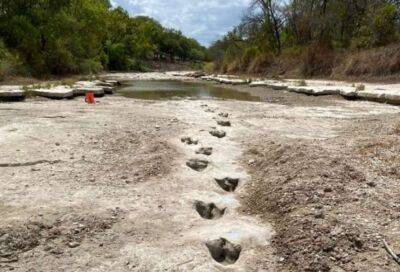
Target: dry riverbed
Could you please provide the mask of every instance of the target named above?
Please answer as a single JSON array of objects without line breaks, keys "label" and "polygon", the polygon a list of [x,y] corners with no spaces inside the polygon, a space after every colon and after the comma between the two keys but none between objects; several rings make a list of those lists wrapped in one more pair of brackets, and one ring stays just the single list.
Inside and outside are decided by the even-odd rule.
[{"label": "dry riverbed", "polygon": [[[398,141],[400,137],[399,123],[400,107],[361,101],[348,101],[333,96],[312,97],[254,87],[251,92],[260,94],[263,102],[200,100],[145,101],[113,96],[99,98],[96,105],[86,105],[82,98],[58,101],[34,98],[18,103],[0,103],[0,254],[0,270],[29,271],[398,271],[398,265],[392,261],[382,247],[383,239],[400,252],[399,225],[400,210],[398,206],[400,169]],[[234,86],[241,91],[251,91],[246,87]]]}]

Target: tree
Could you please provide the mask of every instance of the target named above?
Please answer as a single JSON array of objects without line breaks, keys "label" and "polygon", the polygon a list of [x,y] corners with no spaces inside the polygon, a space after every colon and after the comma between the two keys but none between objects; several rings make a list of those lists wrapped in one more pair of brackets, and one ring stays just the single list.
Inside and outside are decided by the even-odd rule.
[{"label": "tree", "polygon": [[185,37],[177,31],[164,29],[157,21],[147,17],[130,17],[126,11],[121,8],[112,9],[109,0],[0,0],[0,36],[3,40],[6,48],[12,48],[13,54],[20,56],[24,64],[33,75],[83,73],[97,72],[102,69],[115,69],[120,70],[143,69],[144,62],[154,59],[160,60],[162,55],[166,54],[172,59],[178,58],[182,60],[196,60],[205,56],[205,48]]}]

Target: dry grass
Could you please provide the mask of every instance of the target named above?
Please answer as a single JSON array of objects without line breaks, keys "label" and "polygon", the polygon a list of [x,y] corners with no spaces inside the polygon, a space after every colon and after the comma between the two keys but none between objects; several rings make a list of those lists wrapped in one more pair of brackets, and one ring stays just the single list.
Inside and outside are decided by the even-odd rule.
[{"label": "dry grass", "polygon": [[298,81],[294,84],[297,86],[307,86],[307,82],[303,79]]},{"label": "dry grass", "polygon": [[271,54],[258,54],[244,63],[239,60],[234,60],[229,63],[223,63],[223,65],[216,65],[214,69],[220,72],[241,73],[246,72],[250,74],[259,75],[261,74],[270,76],[277,75],[287,77],[307,78],[318,77],[327,77],[344,80],[349,79],[354,80],[358,79],[378,81],[383,80],[387,81],[393,79],[398,80],[397,76],[400,75],[400,44],[394,44],[389,46],[366,50],[341,52],[333,50],[321,45],[311,45],[307,47],[291,48],[283,50],[282,54],[278,56],[274,56]]},{"label": "dry grass", "polygon": [[400,123],[397,123],[394,128],[393,131],[394,134],[399,135],[400,135]]},{"label": "dry grass", "polygon": [[359,84],[355,86],[357,92],[358,91],[364,91],[366,87],[365,86],[364,84]]},{"label": "dry grass", "polygon": [[272,54],[268,54],[267,53],[256,56],[252,61],[251,61],[247,69],[248,74],[249,73],[256,74],[262,73],[272,64],[274,60],[274,56]]},{"label": "dry grass", "polygon": [[334,75],[352,77],[374,77],[391,76],[400,74],[400,44],[395,44],[389,46],[373,49],[349,53],[343,57],[343,61],[334,70]]}]

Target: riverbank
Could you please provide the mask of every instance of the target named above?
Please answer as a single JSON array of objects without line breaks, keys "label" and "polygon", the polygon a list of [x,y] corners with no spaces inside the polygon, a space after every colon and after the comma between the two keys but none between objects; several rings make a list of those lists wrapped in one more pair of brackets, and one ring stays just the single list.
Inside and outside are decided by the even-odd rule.
[{"label": "riverbank", "polygon": [[[394,250],[400,249],[400,242],[397,238],[399,210],[394,200],[400,196],[398,148],[400,107],[365,101],[350,101],[334,95],[312,96],[267,88],[224,84],[219,86],[251,93],[260,97],[261,102],[206,99],[139,100],[117,96],[98,97],[96,105],[87,105],[82,98],[59,100],[29,97],[22,103],[0,103],[0,214],[3,219],[0,223],[0,268],[17,271],[42,270],[85,271],[89,270],[104,271],[222,271],[397,271],[398,266],[382,248],[384,238]],[[149,80],[167,78],[169,74],[114,74],[114,79]],[[191,77],[181,76],[183,80],[193,81]]]},{"label": "riverbank", "polygon": [[230,75],[213,75],[202,77],[202,80],[232,85],[247,85],[251,87],[263,87],[270,88],[275,90],[293,92],[302,94],[315,96],[338,95],[350,100],[363,100],[400,105],[400,84],[396,83],[386,84],[357,82],[359,83],[353,83],[341,81],[317,80],[305,80],[283,79],[278,80],[270,79],[246,79]]}]

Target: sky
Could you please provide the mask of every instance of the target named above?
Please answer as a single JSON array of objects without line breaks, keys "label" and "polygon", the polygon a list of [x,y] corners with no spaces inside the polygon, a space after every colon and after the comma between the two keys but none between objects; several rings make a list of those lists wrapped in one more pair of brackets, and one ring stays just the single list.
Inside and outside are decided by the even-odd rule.
[{"label": "sky", "polygon": [[145,15],[154,18],[167,28],[173,28],[182,31],[184,35],[196,39],[203,45],[208,46],[214,41],[220,38],[240,22],[242,17],[246,11],[249,4],[250,0],[111,0],[112,6],[120,6],[127,10],[131,16]]}]

